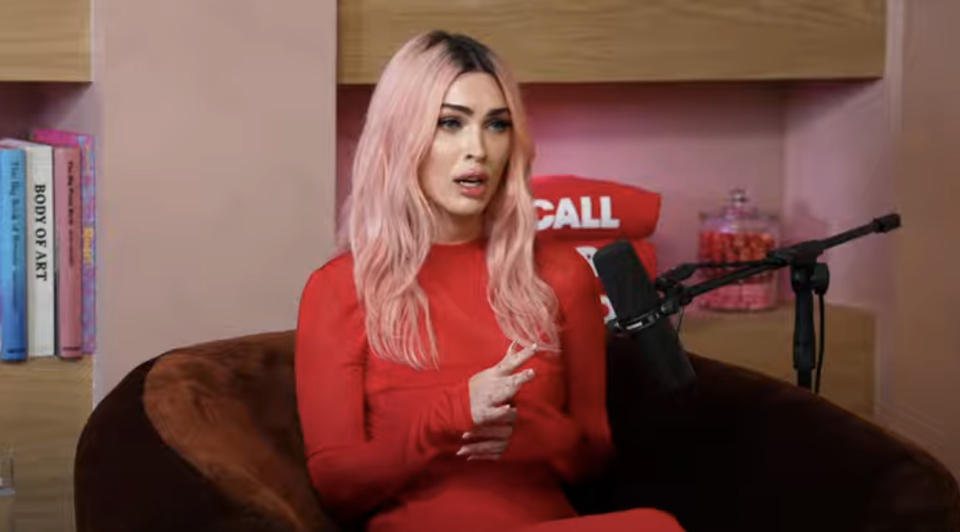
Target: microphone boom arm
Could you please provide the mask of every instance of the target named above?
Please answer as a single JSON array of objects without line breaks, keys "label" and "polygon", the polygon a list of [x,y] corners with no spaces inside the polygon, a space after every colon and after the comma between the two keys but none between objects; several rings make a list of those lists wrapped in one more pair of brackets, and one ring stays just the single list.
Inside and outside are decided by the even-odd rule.
[{"label": "microphone boom arm", "polygon": [[[826,265],[817,260],[828,249],[873,233],[885,233],[901,227],[900,214],[893,213],[875,219],[871,222],[824,239],[804,241],[794,245],[769,251],[766,258],[718,277],[687,286],[667,275],[656,280],[655,286],[668,292],[657,308],[627,323],[614,322],[614,329],[621,331],[631,331],[643,329],[662,319],[677,313],[699,295],[736,282],[767,272],[787,267],[791,268],[791,285],[795,295],[794,363],[799,387],[811,388],[812,383],[811,375],[814,365],[813,293],[823,296],[829,284],[829,273]],[[688,277],[698,265],[681,265],[670,272],[680,272],[679,277]]]}]

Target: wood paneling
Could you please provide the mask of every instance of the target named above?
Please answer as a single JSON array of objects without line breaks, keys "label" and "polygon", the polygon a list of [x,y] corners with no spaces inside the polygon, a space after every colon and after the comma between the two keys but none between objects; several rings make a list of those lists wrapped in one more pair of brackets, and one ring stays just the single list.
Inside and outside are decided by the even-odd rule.
[{"label": "wood paneling", "polygon": [[522,82],[585,82],[786,79],[874,77],[883,75],[886,13],[884,0],[385,0],[339,0],[340,83],[375,83],[383,66],[403,42],[417,33],[437,29],[466,33],[484,41],[506,58]]},{"label": "wood paneling", "polygon": [[0,0],[0,81],[75,81],[82,82],[91,80],[90,28],[91,24],[90,0]]},{"label": "wood paneling", "polygon": [[92,358],[86,357],[79,360],[62,360],[54,358],[31,359],[28,363],[0,363],[0,445],[13,445],[15,465],[17,532],[69,532],[75,530],[73,495],[73,473],[75,450],[79,436],[92,409]]}]

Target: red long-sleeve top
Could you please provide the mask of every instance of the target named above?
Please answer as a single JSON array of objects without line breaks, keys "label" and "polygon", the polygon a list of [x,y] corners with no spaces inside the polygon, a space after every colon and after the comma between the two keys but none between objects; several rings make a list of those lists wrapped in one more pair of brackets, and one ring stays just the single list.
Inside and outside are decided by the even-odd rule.
[{"label": "red long-sleeve top", "polygon": [[463,433],[473,428],[468,383],[471,376],[501,361],[511,342],[501,331],[486,296],[487,272],[484,241],[433,247],[417,279],[427,295],[440,356],[440,369],[419,370],[375,357],[370,351],[353,278],[353,261],[348,254],[334,259],[311,274],[302,295],[296,341],[296,378],[299,410],[311,478],[327,511],[346,524],[366,520],[368,530],[390,532],[419,530],[497,531],[575,515],[561,487],[597,470],[607,458],[611,445],[605,405],[605,329],[598,282],[587,262],[572,249],[538,243],[536,259],[541,276],[554,290],[560,302],[560,357],[539,353],[522,367],[533,367],[536,375],[513,399],[519,415],[507,450],[498,461],[468,460],[455,454],[463,444]]}]

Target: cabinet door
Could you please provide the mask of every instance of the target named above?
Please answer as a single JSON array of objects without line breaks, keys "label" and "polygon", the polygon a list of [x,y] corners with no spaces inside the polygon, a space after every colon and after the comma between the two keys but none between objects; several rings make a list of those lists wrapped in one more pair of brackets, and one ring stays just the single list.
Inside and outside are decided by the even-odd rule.
[{"label": "cabinet door", "polygon": [[0,81],[91,81],[90,37],[90,0],[0,0]]},{"label": "cabinet door", "polygon": [[404,41],[418,33],[435,29],[466,33],[481,39],[507,58],[522,82],[585,82],[843,78],[872,77],[883,75],[886,10],[885,0],[339,0],[340,83],[375,83],[384,64]]}]

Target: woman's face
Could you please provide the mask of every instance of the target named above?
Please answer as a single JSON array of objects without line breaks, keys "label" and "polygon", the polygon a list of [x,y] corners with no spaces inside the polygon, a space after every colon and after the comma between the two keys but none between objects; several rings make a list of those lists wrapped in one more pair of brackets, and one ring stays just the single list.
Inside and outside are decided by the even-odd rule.
[{"label": "woman's face", "polygon": [[496,78],[486,73],[472,72],[459,76],[450,86],[443,101],[432,145],[420,168],[419,176],[421,188],[437,210],[441,223],[441,239],[451,241],[474,238],[482,230],[483,212],[500,186],[511,149],[512,131],[509,110]]}]

